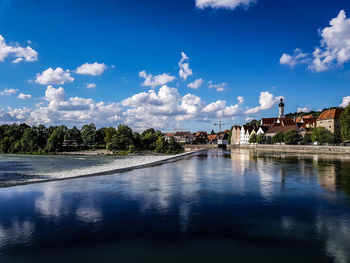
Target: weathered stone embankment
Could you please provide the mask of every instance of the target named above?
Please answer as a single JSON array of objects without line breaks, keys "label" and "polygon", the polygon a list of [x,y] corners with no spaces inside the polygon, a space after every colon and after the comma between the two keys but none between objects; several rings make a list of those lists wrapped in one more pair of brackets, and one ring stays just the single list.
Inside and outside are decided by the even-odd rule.
[{"label": "weathered stone embankment", "polygon": [[264,151],[288,152],[293,152],[314,153],[320,153],[341,154],[350,154],[350,146],[327,146],[317,145],[319,146],[311,145],[263,145],[259,144],[257,145],[230,145],[229,144],[228,149],[235,149],[239,148],[244,149],[254,149]]}]

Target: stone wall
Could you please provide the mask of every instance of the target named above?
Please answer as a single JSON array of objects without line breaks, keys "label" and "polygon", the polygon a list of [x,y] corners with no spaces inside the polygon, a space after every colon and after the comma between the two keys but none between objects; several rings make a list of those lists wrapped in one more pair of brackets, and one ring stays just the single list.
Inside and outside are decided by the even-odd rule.
[{"label": "stone wall", "polygon": [[293,152],[298,152],[319,153],[325,153],[346,154],[350,154],[350,146],[328,146],[300,145],[264,145],[259,144],[255,145],[229,145],[228,148],[231,149],[237,148],[261,150],[272,151]]},{"label": "stone wall", "polygon": [[218,148],[218,145],[212,145],[208,144],[200,145],[192,145],[186,144],[184,147],[186,152],[193,151],[203,150],[210,149]]}]

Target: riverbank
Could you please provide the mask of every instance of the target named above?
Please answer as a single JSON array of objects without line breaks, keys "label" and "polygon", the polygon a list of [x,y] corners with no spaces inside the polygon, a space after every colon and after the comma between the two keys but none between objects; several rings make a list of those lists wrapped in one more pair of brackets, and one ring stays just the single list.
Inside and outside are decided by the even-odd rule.
[{"label": "riverbank", "polygon": [[253,145],[230,145],[229,144],[228,149],[251,149],[264,151],[285,152],[316,153],[341,154],[345,154],[350,155],[350,147],[348,146],[337,146],[305,145],[271,145],[255,144]]}]

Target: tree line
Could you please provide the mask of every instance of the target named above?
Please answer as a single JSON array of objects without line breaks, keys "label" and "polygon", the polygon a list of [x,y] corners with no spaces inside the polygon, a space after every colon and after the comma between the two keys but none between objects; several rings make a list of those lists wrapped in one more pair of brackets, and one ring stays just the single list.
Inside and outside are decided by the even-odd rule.
[{"label": "tree line", "polygon": [[0,126],[0,153],[30,153],[39,154],[52,153],[66,151],[73,151],[87,149],[105,148],[114,152],[123,154],[146,151],[169,154],[175,154],[183,152],[183,146],[176,142],[174,138],[170,138],[167,142],[162,133],[151,128],[141,133],[134,132],[131,128],[125,125],[120,125],[116,128],[112,127],[106,127],[98,129],[92,122],[91,124],[85,125],[80,129],[74,127],[70,129],[65,126],[55,126],[45,127],[44,125],[34,126],[30,126],[26,124],[6,124]]}]

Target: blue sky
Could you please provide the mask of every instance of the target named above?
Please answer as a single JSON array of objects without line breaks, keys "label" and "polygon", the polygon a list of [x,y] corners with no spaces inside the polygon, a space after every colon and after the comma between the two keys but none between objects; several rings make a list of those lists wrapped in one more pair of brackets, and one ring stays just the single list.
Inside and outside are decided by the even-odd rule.
[{"label": "blue sky", "polygon": [[[48,125],[57,124],[78,125],[94,122],[99,126],[126,124],[138,130],[153,127],[166,131],[178,128],[210,131],[219,120],[230,125],[244,123],[251,118],[272,117],[277,115],[276,103],[282,95],[286,100],[286,112],[321,109],[327,107],[345,105],[350,101],[349,83],[350,79],[350,18],[350,2],[345,0],[314,1],[288,0],[226,0],[70,1],[36,1],[0,0],[0,7],[0,99],[0,122],[25,122],[35,125],[41,123]],[[185,72],[179,74],[181,67]]]}]

